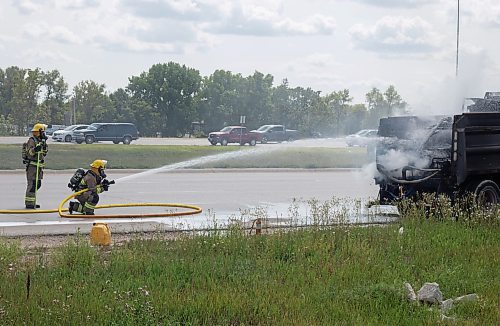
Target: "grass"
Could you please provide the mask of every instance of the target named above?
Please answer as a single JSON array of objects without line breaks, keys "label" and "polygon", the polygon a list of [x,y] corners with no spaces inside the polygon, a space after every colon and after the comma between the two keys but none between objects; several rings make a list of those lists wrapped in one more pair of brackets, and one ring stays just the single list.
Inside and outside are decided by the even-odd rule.
[{"label": "grass", "polygon": [[[100,158],[108,160],[110,169],[149,169],[180,162],[204,156],[251,149],[249,146],[242,147],[238,146],[181,146],[173,145],[143,146],[139,145],[119,146],[101,145],[97,144],[89,145],[69,145],[53,144],[49,147],[49,151],[46,161],[46,168],[55,170],[85,167],[95,159]],[[367,162],[366,149],[362,148],[345,149],[313,148],[284,148],[249,156],[242,158],[234,158],[195,167],[200,168],[214,167],[219,168],[311,168],[360,167]],[[23,169],[20,145],[0,145],[0,152],[2,159],[0,163],[0,170]]]},{"label": "grass", "polygon": [[[459,216],[459,222],[454,221],[459,208],[453,208],[444,202],[428,215],[424,204],[407,203],[402,207],[405,214],[399,224],[385,227],[350,227],[346,225],[331,229],[317,227],[250,237],[236,227],[227,232],[217,232],[171,241],[158,239],[129,241],[125,246],[103,249],[90,247],[83,238],[77,238],[48,256],[44,250],[28,254],[15,245],[0,245],[0,324],[62,324],[149,325],[153,324],[218,325],[309,325],[358,324],[407,325],[437,324],[441,322],[438,310],[409,303],[404,299],[403,282],[407,281],[418,289],[424,282],[438,282],[446,299],[476,292],[480,298],[479,302],[457,304],[448,314],[461,323],[473,325],[495,325],[500,321],[500,253],[499,219],[480,211]],[[26,297],[26,285],[29,274],[31,285],[30,298]],[[405,229],[402,235],[397,231],[401,226]]]}]

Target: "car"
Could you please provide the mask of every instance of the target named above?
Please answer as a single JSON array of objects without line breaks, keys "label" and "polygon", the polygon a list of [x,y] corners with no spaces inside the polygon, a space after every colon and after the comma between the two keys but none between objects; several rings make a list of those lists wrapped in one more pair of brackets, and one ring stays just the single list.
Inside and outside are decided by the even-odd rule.
[{"label": "car", "polygon": [[52,135],[52,139],[59,142],[65,141],[63,142],[71,142],[73,138],[73,132],[76,131],[80,130],[87,129],[89,125],[79,124],[75,125],[73,125],[69,126],[62,130],[58,130],[53,133]]},{"label": "car", "polygon": [[346,136],[346,141],[347,145],[351,147],[354,146],[367,146],[372,143],[377,139],[378,134],[378,130],[374,129],[363,129],[354,134]]},{"label": "car", "polygon": [[213,132],[209,133],[208,140],[212,145],[217,145],[219,142],[222,146],[226,146],[230,143],[239,143],[240,145],[244,145],[247,143],[251,146],[255,146],[257,142],[257,134],[252,132],[248,132],[246,127],[240,126],[227,126],[217,132]]},{"label": "car", "polygon": [[79,130],[73,132],[74,141],[79,144],[84,142],[87,144],[91,144],[98,141],[111,141],[115,144],[119,144],[121,141],[124,144],[130,144],[133,140],[137,140],[139,137],[139,133],[136,127],[133,123],[93,123],[86,129]]},{"label": "car", "polygon": [[252,132],[258,135],[257,140],[264,144],[268,142],[273,142],[292,141],[298,138],[298,130],[287,129],[282,125],[264,125],[259,128],[250,132]]},{"label": "car", "polygon": [[54,132],[58,130],[62,130],[66,128],[66,126],[64,125],[55,125],[49,124],[51,125],[48,125],[45,131],[45,133],[46,135],[51,136]]}]

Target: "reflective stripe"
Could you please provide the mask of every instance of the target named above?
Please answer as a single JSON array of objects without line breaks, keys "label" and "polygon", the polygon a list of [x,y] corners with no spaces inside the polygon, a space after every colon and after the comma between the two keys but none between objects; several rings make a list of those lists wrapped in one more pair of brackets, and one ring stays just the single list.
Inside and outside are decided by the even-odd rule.
[{"label": "reflective stripe", "polygon": [[84,208],[89,208],[93,210],[93,208],[94,210],[96,206],[91,204],[88,202],[86,202],[84,206],[86,207]]},{"label": "reflective stripe", "polygon": [[35,202],[36,200],[36,198],[34,197],[25,197],[25,201],[28,202]]},{"label": "reflective stripe", "polygon": [[38,164],[34,161],[30,161],[30,162],[29,164],[34,166],[38,166],[37,165],[41,168],[45,167],[45,164],[44,163],[40,163]]}]

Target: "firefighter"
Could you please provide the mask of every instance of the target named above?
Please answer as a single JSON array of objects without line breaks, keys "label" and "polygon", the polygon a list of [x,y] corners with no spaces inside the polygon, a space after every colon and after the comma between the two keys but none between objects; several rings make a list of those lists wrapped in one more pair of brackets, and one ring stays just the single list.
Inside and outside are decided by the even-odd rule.
[{"label": "firefighter", "polygon": [[78,191],[85,189],[89,189],[81,194],[80,194],[75,197],[79,202],[73,201],[69,203],[69,213],[78,212],[87,215],[94,215],[94,211],[95,207],[99,201],[99,194],[109,189],[109,185],[115,182],[106,180],[106,176],[105,172],[107,161],[105,160],[98,159],[90,164],[91,169],[87,171],[81,180]]},{"label": "firefighter", "polygon": [[43,174],[44,160],[48,152],[48,148],[46,143],[47,137],[45,133],[46,128],[46,124],[36,123],[31,130],[32,135],[23,146],[23,161],[26,165],[26,169],[27,187],[25,195],[25,206],[28,210],[41,207],[36,202],[36,194],[41,185],[41,181],[43,178]]}]

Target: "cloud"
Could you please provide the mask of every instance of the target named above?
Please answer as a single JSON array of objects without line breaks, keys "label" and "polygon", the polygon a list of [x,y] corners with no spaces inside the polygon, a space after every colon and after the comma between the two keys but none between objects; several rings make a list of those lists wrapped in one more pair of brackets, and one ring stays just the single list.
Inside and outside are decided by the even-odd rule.
[{"label": "cloud", "polygon": [[400,8],[411,8],[420,7],[429,4],[438,2],[435,0],[354,0],[354,2],[358,2],[364,4],[382,7],[393,8],[397,7]]},{"label": "cloud", "polygon": [[29,62],[36,63],[34,64],[39,64],[40,62],[47,63],[47,62],[54,63],[66,62],[71,63],[77,63],[77,60],[69,56],[62,52],[58,51],[52,51],[45,49],[33,49],[35,50],[30,49],[23,52],[21,56]]},{"label": "cloud", "polygon": [[[473,5],[461,5],[461,16],[464,20],[473,24],[479,24],[495,28],[500,28],[500,3],[496,0],[476,0]],[[456,20],[456,4],[450,4],[449,11],[449,16]]]},{"label": "cloud", "polygon": [[40,1],[32,0],[12,0],[11,2],[14,7],[22,14],[28,15],[33,13],[39,10],[43,5],[45,1],[41,0]]},{"label": "cloud", "polygon": [[248,35],[255,36],[282,36],[305,35],[328,35],[333,33],[336,25],[333,18],[318,14],[307,18],[302,21],[297,21],[287,17],[281,17],[275,12],[263,7],[252,6],[248,7],[235,7],[222,21],[215,23],[206,25],[206,31],[219,34]]},{"label": "cloud", "polygon": [[144,52],[167,53],[182,53],[182,48],[178,45],[174,43],[146,42],[140,40],[136,38],[130,37],[125,37],[121,36],[115,37],[98,36],[93,39],[93,42],[96,46],[106,50],[120,52],[126,51],[127,52]]},{"label": "cloud", "polygon": [[99,1],[97,0],[53,0],[55,6],[59,8],[67,9],[71,9],[75,10],[80,9],[93,8],[99,6]]},{"label": "cloud", "polygon": [[219,18],[221,15],[222,5],[224,5],[223,1],[207,1],[177,0],[173,1],[161,0],[122,0],[121,3],[125,8],[138,17],[153,18],[167,18],[177,20],[213,20]]},{"label": "cloud", "polygon": [[25,25],[23,30],[23,34],[35,39],[43,41],[54,41],[59,43],[72,44],[83,44],[81,37],[77,35],[67,28],[65,26],[57,25],[52,26],[47,23],[43,22],[37,24],[29,23]]},{"label": "cloud", "polygon": [[397,55],[420,54],[433,52],[437,50],[441,42],[441,36],[435,33],[431,24],[419,17],[410,18],[386,16],[379,20],[373,26],[357,25],[353,26],[350,31],[350,35],[354,45],[357,48],[388,55]]}]

